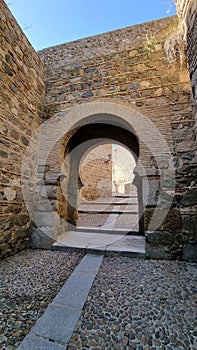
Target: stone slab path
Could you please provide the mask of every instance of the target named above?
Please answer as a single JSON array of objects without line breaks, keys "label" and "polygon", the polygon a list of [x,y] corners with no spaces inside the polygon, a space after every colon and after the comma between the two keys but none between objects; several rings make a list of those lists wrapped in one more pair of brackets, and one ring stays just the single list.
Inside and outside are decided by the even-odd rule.
[{"label": "stone slab path", "polygon": [[64,350],[69,342],[81,314],[85,302],[91,287],[101,265],[103,260],[103,255],[98,255],[89,254],[84,256],[79,265],[75,269],[53,301],[47,308],[42,316],[32,328],[31,332],[25,338],[17,349],[18,350]]}]

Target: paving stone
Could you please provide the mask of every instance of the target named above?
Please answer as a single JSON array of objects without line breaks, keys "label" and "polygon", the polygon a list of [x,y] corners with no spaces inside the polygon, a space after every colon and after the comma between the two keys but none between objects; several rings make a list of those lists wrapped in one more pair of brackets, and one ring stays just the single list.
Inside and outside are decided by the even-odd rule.
[{"label": "paving stone", "polygon": [[32,332],[36,335],[66,344],[67,344],[72,334],[74,328],[77,323],[80,316],[81,311],[79,310],[69,309],[64,307],[51,304],[49,305],[44,314],[37,322],[32,328]]},{"label": "paving stone", "polygon": [[23,342],[20,345],[17,349],[18,350],[65,350],[65,346],[61,345],[57,343],[51,342],[45,339],[35,336],[30,333],[31,334],[27,335]]},{"label": "paving stone", "polygon": [[60,291],[56,297],[53,302],[56,303],[75,308],[80,309],[82,309],[83,306],[93,282],[95,275],[91,273],[86,273],[74,272],[67,281]]},{"label": "paving stone", "polygon": [[83,272],[95,274],[97,273],[102,262],[103,258],[103,256],[101,256],[90,254],[86,254],[82,260],[81,260],[80,264],[76,267],[75,272]]}]

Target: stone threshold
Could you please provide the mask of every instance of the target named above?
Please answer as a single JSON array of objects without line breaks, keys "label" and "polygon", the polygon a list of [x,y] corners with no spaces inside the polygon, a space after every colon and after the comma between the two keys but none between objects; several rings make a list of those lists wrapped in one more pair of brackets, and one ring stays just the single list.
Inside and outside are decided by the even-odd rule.
[{"label": "stone threshold", "polygon": [[116,210],[112,209],[110,210],[100,209],[102,210],[83,209],[78,209],[79,214],[80,213],[89,214],[110,214],[108,213],[113,214],[129,214],[138,215],[138,212],[137,211],[125,210],[127,209],[120,210],[122,209]]},{"label": "stone threshold", "polygon": [[86,206],[101,205],[114,205],[112,206],[119,205],[121,206],[125,205],[123,206],[127,205],[130,206],[135,205],[138,203],[136,202],[131,202],[125,201],[127,202],[81,202],[80,205],[82,206]]},{"label": "stone threshold", "polygon": [[144,235],[136,230],[137,231],[134,231],[122,228],[110,229],[104,228],[104,224],[103,226],[94,227],[90,226],[80,226],[76,227],[76,232],[86,232],[99,233],[114,234],[112,235],[118,234],[129,235],[144,236]]},{"label": "stone threshold", "polygon": [[47,308],[42,316],[37,320],[36,324],[32,327],[31,331],[24,339],[17,349],[18,350],[64,350],[68,344],[79,319],[84,305],[91,287],[101,265],[103,260],[103,256],[89,254],[84,256],[84,257],[56,296],[51,304]]},{"label": "stone threshold", "polygon": [[102,254],[106,256],[117,255],[144,258],[145,256],[145,236],[135,235],[127,235],[118,233],[114,234],[108,233],[104,233],[89,231],[80,232],[76,231],[70,231],[65,233],[58,237],[57,242],[54,243],[52,249],[57,250],[66,251],[70,249],[75,250],[80,250],[86,253]]}]

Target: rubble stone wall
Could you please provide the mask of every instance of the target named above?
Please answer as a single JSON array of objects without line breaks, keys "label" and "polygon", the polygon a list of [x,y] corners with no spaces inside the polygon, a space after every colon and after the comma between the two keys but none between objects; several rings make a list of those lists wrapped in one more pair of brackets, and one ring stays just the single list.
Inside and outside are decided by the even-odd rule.
[{"label": "rubble stone wall", "polygon": [[23,200],[21,188],[21,167],[24,153],[33,132],[40,124],[40,112],[43,102],[45,88],[44,79],[44,66],[35,50],[33,49],[4,2],[0,0],[0,166],[1,170],[0,179],[0,257],[4,256],[22,249],[28,247],[30,218]]},{"label": "rubble stone wall", "polygon": [[[186,152],[183,161],[182,167],[179,172],[178,181],[179,185],[183,188],[185,184],[184,195],[181,201],[182,225],[182,229],[189,237],[189,243],[185,245],[184,258],[189,259],[192,255],[197,257],[197,179],[197,153],[196,146],[193,150],[191,149]],[[189,72],[193,98],[193,102],[195,117],[195,127],[194,129],[195,135],[190,134],[190,140],[193,138],[196,144],[197,126],[197,5],[196,0],[175,0],[180,23],[180,27],[184,32],[186,43],[186,56],[187,54]],[[189,134],[187,136],[189,139]]]}]

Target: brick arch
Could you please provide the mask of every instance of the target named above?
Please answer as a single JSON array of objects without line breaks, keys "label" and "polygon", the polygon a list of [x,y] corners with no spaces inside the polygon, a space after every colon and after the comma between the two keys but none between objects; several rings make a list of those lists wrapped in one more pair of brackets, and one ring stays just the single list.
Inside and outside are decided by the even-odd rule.
[{"label": "brick arch", "polygon": [[[34,224],[32,237],[33,245],[41,247],[45,246],[49,247],[61,231],[65,229],[65,221],[59,210],[57,200],[62,178],[68,175],[61,171],[61,158],[60,154],[63,149],[77,129],[83,125],[98,122],[99,118],[102,123],[110,123],[113,125],[120,125],[132,131],[139,138],[140,154],[138,172],[140,176],[144,176],[144,169],[150,168],[150,155],[154,155],[154,158],[159,168],[160,155],[164,153],[169,160],[170,154],[167,144],[161,134],[152,122],[138,110],[131,105],[114,100],[100,100],[93,102],[76,105],[57,114],[51,118],[40,127],[39,134],[39,144],[37,152],[38,165],[36,177],[42,178],[42,184],[37,185],[37,181],[35,187],[36,197],[34,201],[29,202],[30,210]],[[45,201],[46,209],[42,213],[34,210],[41,201]],[[23,191],[26,202],[28,202],[28,188]],[[31,152],[31,141],[26,153]],[[24,164],[23,170],[26,168]],[[53,199],[48,200],[49,197]],[[53,192],[51,195],[50,190]]]}]

